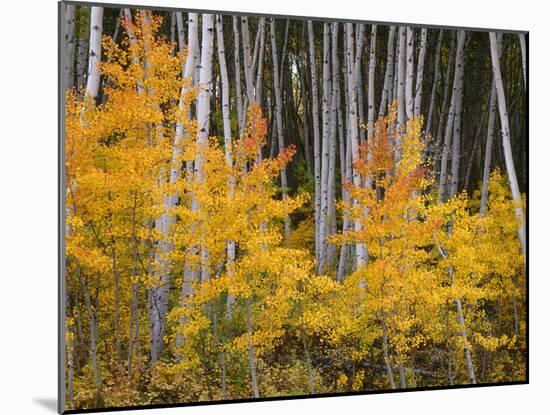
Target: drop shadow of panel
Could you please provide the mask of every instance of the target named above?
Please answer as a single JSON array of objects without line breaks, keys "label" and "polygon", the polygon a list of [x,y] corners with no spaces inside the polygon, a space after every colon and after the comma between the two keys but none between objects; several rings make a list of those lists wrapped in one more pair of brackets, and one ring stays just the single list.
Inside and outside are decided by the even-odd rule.
[{"label": "drop shadow of panel", "polygon": [[57,413],[57,399],[53,398],[36,398],[35,397],[34,402],[43,407],[54,413]]}]

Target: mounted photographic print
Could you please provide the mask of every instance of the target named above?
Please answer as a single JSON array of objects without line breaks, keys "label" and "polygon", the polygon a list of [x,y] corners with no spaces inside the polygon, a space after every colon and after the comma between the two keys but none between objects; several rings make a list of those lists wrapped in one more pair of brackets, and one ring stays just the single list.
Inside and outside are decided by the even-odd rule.
[{"label": "mounted photographic print", "polygon": [[358,394],[528,382],[527,363],[528,44],[527,32],[443,27],[312,18],[66,2],[60,4],[60,284],[59,411],[74,412]]}]

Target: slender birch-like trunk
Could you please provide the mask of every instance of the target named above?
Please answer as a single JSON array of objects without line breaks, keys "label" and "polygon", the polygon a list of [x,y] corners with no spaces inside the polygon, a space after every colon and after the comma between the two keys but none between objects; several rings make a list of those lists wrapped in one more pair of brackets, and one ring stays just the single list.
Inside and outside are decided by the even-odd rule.
[{"label": "slender birch-like trunk", "polygon": [[[273,68],[273,76],[275,100],[275,120],[279,151],[280,154],[284,149],[284,139],[282,123],[282,107],[281,86],[280,84],[277,46],[276,37],[276,23],[273,17],[270,21],[270,33]],[[286,200],[288,196],[287,192],[288,186],[286,171],[286,168],[282,168],[280,174],[283,200]],[[290,236],[290,220],[287,214],[284,220],[284,230],[286,239]]]},{"label": "slender birch-like trunk", "polygon": [[243,58],[245,81],[246,86],[247,98],[249,103],[254,103],[254,92],[252,75],[253,73],[253,64],[250,49],[250,39],[248,22],[248,18],[244,15],[241,20],[242,31],[243,51]]},{"label": "slender birch-like trunk", "polygon": [[264,62],[265,40],[265,18],[260,18],[259,28],[258,28],[260,36],[259,51],[259,58],[257,59],[258,65],[256,80],[255,85],[255,94],[257,103],[261,105],[262,104],[263,80],[263,66]]},{"label": "slender birch-like trunk", "polygon": [[[212,70],[213,50],[214,28],[214,19],[212,14],[202,14],[202,39],[199,81],[201,88],[197,100],[197,148],[194,167],[196,181],[201,184],[204,180],[204,176],[203,165],[205,161],[204,157],[208,143],[210,123],[210,103],[212,84]],[[209,279],[208,261],[208,254],[201,240],[201,281],[205,281]],[[192,210],[196,212],[201,208],[195,197],[192,203]]]},{"label": "slender birch-like trunk", "polygon": [[170,15],[170,36],[169,40],[171,45],[171,56],[175,56],[177,48],[176,41],[176,35],[177,19],[175,13],[176,12],[171,12]]},{"label": "slender birch-like trunk", "polygon": [[[185,66],[184,62],[185,56],[185,36],[183,16],[182,12],[175,12],[176,23],[177,29],[177,36],[178,50],[180,54],[182,61],[182,76],[185,77]],[[192,13],[188,14],[191,15]]]},{"label": "slender birch-like trunk", "polygon": [[[453,96],[451,99],[451,108],[449,111],[449,118],[454,117],[452,123],[456,123],[453,140],[453,162],[449,195],[451,198],[455,196],[457,191],[458,175],[458,167],[453,165],[458,162],[458,153],[460,146],[460,114],[462,106],[462,86],[463,78],[464,50],[466,35],[465,31],[462,30],[458,32],[458,37],[453,85]],[[465,344],[468,345],[468,340],[462,303],[460,297],[456,297],[455,302],[457,313],[457,321],[459,325],[459,332]],[[474,370],[470,348],[469,346],[464,346],[464,355],[471,385],[476,383],[476,378]],[[451,278],[451,285],[455,285],[455,272],[453,267],[449,266],[449,274]],[[449,125],[447,127],[445,142],[447,149],[450,141]],[[439,200],[442,200],[442,185],[444,186],[445,182],[440,181],[439,193]],[[447,253],[440,247],[438,247],[442,256],[446,259]],[[442,160],[442,167],[444,162],[446,167],[446,158]],[[452,232],[451,228],[448,232]]]},{"label": "slender birch-like trunk", "polygon": [[371,36],[370,51],[369,65],[368,78],[368,117],[367,115],[368,126],[367,136],[369,143],[374,134],[374,107],[375,93],[374,89],[375,81],[376,59],[376,46],[377,26],[372,24]]},{"label": "slender birch-like trunk", "polygon": [[[346,122],[346,129],[344,129],[344,117],[341,105],[342,102],[340,90],[338,54],[337,42],[338,30],[338,23],[333,23],[333,70],[337,70],[333,75],[337,84],[337,109],[339,133],[338,135],[339,143],[340,169],[342,198],[348,205],[350,201],[349,194],[345,187],[346,183],[351,182],[351,168],[348,168],[347,155],[350,152],[345,140],[350,137],[347,128],[349,123]],[[336,278],[338,282],[342,281],[346,272],[348,261],[349,247],[347,243],[342,243],[338,265]],[[347,75],[348,59],[344,59],[344,92],[346,107],[346,115],[348,110]],[[350,226],[350,220],[348,214],[344,212],[343,218],[342,231],[344,232],[348,230]]]},{"label": "slender birch-like trunk", "polygon": [[398,365],[398,370],[400,382],[400,388],[404,389],[405,387],[406,389],[406,383],[404,369],[403,363],[400,359]]},{"label": "slender birch-like trunk", "polygon": [[67,4],[65,8],[65,33],[64,38],[65,46],[64,44],[66,55],[65,54],[64,73],[65,78],[64,87],[68,89],[74,87],[74,68],[76,39],[75,36],[75,6],[73,5]]},{"label": "slender birch-like trunk", "polygon": [[330,124],[331,118],[330,114],[331,88],[330,46],[330,36],[329,25],[326,21],[323,26],[323,43],[322,66],[322,132],[321,155],[321,181],[320,185],[321,199],[318,229],[320,249],[317,270],[319,274],[323,272],[325,266],[327,246],[326,236],[327,230],[328,202],[328,167],[331,128]]},{"label": "slender birch-like trunk", "polygon": [[120,30],[121,24],[121,19],[123,16],[123,9],[120,9],[119,14],[116,20],[115,29],[113,33],[112,39],[116,42],[117,41]]},{"label": "slender birch-like trunk", "polygon": [[492,158],[493,144],[494,130],[496,110],[496,90],[494,81],[493,79],[489,104],[489,112],[487,132],[484,161],[482,185],[480,205],[480,212],[483,216],[486,212],[488,196],[488,185]]},{"label": "slender birch-like trunk", "polygon": [[[485,150],[481,196],[480,205],[480,215],[485,215],[486,211],[488,196],[488,185],[492,160],[494,130],[497,107],[496,109],[497,101],[496,90],[494,76],[493,77],[488,110],[489,110],[487,129],[487,134]],[[499,55],[499,61],[500,63],[502,35],[498,34],[497,37],[497,43]]]},{"label": "slender birch-like trunk", "polygon": [[378,114],[382,116],[386,114],[387,108],[389,102],[388,101],[392,100],[392,93],[394,80],[394,50],[395,42],[396,26],[390,26],[388,38],[387,51],[388,49],[387,56],[384,84],[381,98],[381,102]]},{"label": "slender birch-like trunk", "polygon": [[[364,129],[365,121],[365,108],[364,95],[365,89],[363,83],[363,53],[361,53],[359,61],[357,62],[359,66],[356,75],[357,95],[358,112],[359,138],[359,142],[361,145],[365,143],[366,139],[365,128]],[[359,41],[359,35],[357,32],[356,41],[356,45]]]},{"label": "slender birch-like trunk", "polygon": [[88,67],[88,73],[86,91],[93,100],[96,100],[99,92],[100,80],[99,64],[101,61],[101,53],[102,48],[101,44],[102,40],[103,24],[103,7],[91,7],[90,36]]},{"label": "slender birch-like trunk", "polygon": [[428,152],[428,141],[430,138],[432,131],[433,120],[435,107],[436,95],[438,86],[440,79],[440,68],[441,48],[443,36],[443,29],[441,29],[439,35],[438,41],[435,54],[434,75],[433,83],[432,88],[430,100],[430,104],[426,123],[425,138],[425,154],[429,153]]},{"label": "slender birch-like trunk", "polygon": [[[363,36],[358,36],[359,42],[357,46],[357,54],[354,53],[354,47],[353,24],[348,22],[346,25],[347,51],[348,67],[348,89],[350,106],[349,115],[350,133],[351,155],[353,161],[359,158],[359,139],[358,128],[357,105],[357,71],[359,67],[357,57],[361,55],[362,44],[361,40]],[[358,243],[356,246],[356,256],[355,261],[357,270],[367,263],[367,256],[365,244]],[[360,173],[355,169],[353,169],[352,176],[354,187],[361,188],[361,180]],[[359,218],[354,221],[354,228],[355,232],[359,232],[363,228]],[[364,26],[359,24],[357,29],[361,35],[363,34]],[[353,202],[354,207],[358,205],[358,201],[354,199]]]},{"label": "slender birch-like trunk", "polygon": [[[454,103],[453,131],[452,148],[451,173],[450,189],[449,194],[454,196],[458,190],[460,164],[461,134],[462,105],[463,99],[464,57],[464,45],[457,56],[457,65],[456,76],[458,81]],[[463,37],[464,44],[465,42],[466,35],[464,31],[460,31],[459,37]]]},{"label": "slender birch-like trunk", "polygon": [[[331,115],[329,139],[328,194],[327,200],[328,206],[327,213],[326,236],[327,238],[335,234],[337,230],[336,217],[336,207],[335,203],[336,197],[336,157],[337,145],[338,123],[339,88],[339,70],[338,47],[338,24],[334,22],[331,26],[331,86],[332,90],[331,95]],[[336,253],[336,246],[332,243],[327,243],[326,259],[325,263],[331,265],[334,261]]]},{"label": "slender birch-like trunk", "polygon": [[414,115],[414,100],[413,89],[414,67],[414,32],[413,27],[407,26],[406,31],[406,80],[405,91],[406,107],[406,115],[407,119],[411,119]]},{"label": "slender birch-like trunk", "polygon": [[244,133],[240,130],[241,126],[244,126],[244,122],[243,109],[244,111],[243,102],[241,80],[240,45],[240,35],[237,16],[233,16],[232,23],[233,23],[234,41],[234,62],[235,80],[236,98],[237,114],[239,130],[239,135]]},{"label": "slender birch-like trunk", "polygon": [[[393,85],[391,98],[389,98],[389,102],[398,102],[398,97],[399,87],[398,89],[399,81],[399,67],[400,57],[399,53],[400,45],[400,31],[396,29],[396,47],[394,55],[395,55],[394,66],[394,81]],[[399,105],[398,108],[399,111]]]},{"label": "slender birch-like trunk", "polygon": [[383,331],[382,344],[384,360],[390,386],[391,389],[396,389],[391,362],[389,356],[388,346],[387,331],[387,327],[385,322],[385,318],[383,318],[382,325]]},{"label": "slender birch-like trunk", "polygon": [[[342,113],[340,119],[345,122],[345,135],[342,136],[340,146],[342,152],[341,156],[343,173],[342,182],[342,197],[348,204],[352,204],[349,192],[345,189],[345,183],[353,183],[352,174],[352,154],[351,135],[350,120],[349,115],[351,111],[349,81],[352,65],[353,59],[351,58],[352,54],[348,46],[348,37],[347,35],[348,29],[347,25],[344,25],[344,34],[343,38],[344,48],[344,89],[345,117]],[[355,254],[353,252],[354,245],[350,245],[342,244],[341,252],[337,274],[337,280],[342,281],[348,268],[348,255],[353,258],[353,264],[356,265]],[[351,228],[351,221],[348,215],[344,215],[343,231]]]},{"label": "slender birch-like trunk", "polygon": [[421,109],[423,88],[424,68],[426,51],[427,37],[427,28],[422,28],[421,30],[420,49],[418,57],[417,71],[415,92],[414,105],[414,116],[417,117],[421,114]]},{"label": "slender birch-like trunk", "polygon": [[[397,125],[399,130],[404,131],[406,119],[405,75],[406,61],[406,34],[407,28],[403,26],[399,27],[398,56],[398,85],[397,98],[398,104]],[[402,134],[398,131],[395,144],[396,149],[395,154],[395,162],[399,162],[401,158],[401,140]]]},{"label": "slender birch-like trunk", "polygon": [[70,409],[74,409],[74,394],[73,381],[75,358],[75,348],[74,335],[75,337],[74,328],[74,323],[66,328],[68,334],[66,356],[67,354],[67,387]]},{"label": "slender birch-like trunk", "polygon": [[444,95],[439,118],[436,143],[435,144],[437,148],[441,150],[442,145],[444,136],[444,130],[443,126],[448,113],[446,108],[450,105],[449,102],[449,84],[452,85],[450,82],[451,78],[451,75],[455,65],[456,47],[456,35],[455,33],[451,41],[449,61],[448,62],[445,76],[444,80],[443,91]]},{"label": "slender birch-like trunk", "polygon": [[[255,359],[255,350],[253,340],[253,329],[251,309],[251,300],[252,299],[248,298],[245,300],[246,304],[246,316],[247,328],[248,344],[249,362],[251,378],[251,383],[253,394],[254,399],[260,398],[257,378],[257,373]],[[249,278],[247,275],[247,285],[249,282]]]},{"label": "slender birch-like trunk", "polygon": [[524,83],[524,88],[527,89],[527,80],[526,82],[527,75],[526,62],[527,58],[526,43],[526,36],[523,32],[522,34],[519,34],[520,45],[522,60],[523,77]]},{"label": "slender birch-like trunk", "polygon": [[80,95],[82,93],[82,89],[86,86],[87,70],[87,59],[89,51],[89,38],[83,37],[78,39],[77,47],[76,68],[76,87]]},{"label": "slender birch-like trunk", "polygon": [[315,248],[317,262],[319,263],[321,255],[322,242],[319,238],[319,225],[321,213],[321,169],[320,144],[319,115],[317,75],[315,47],[315,41],[312,22],[308,21],[309,54],[310,62],[312,98],[313,133],[314,145],[314,169],[315,191],[315,232],[316,250]]},{"label": "slender birch-like trunk", "polygon": [[85,278],[79,270],[77,270],[77,276],[83,292],[88,316],[88,320],[90,343],[90,358],[92,362],[92,368],[94,376],[94,382],[96,390],[96,403],[100,401],[102,393],[102,385],[101,374],[99,368],[99,363],[97,347],[98,335],[98,325],[96,313],[93,306],[89,288]]},{"label": "slender birch-like trunk", "polygon": [[114,321],[115,352],[116,358],[116,363],[121,366],[121,352],[120,329],[120,303],[119,276],[117,258],[116,246],[114,237],[111,237],[111,251],[112,269],[114,281],[113,285],[114,291],[114,313],[113,317]]},{"label": "slender birch-like trunk", "polygon": [[[169,255],[171,242],[167,235],[167,226],[166,216],[162,215],[154,219],[154,228],[160,230],[162,236],[156,244],[150,243],[150,252],[151,260],[148,273],[152,277],[148,295],[150,342],[150,354],[152,363],[156,362],[160,357],[163,347],[166,318],[168,310],[168,297],[170,286],[171,261]],[[147,86],[139,91],[151,96],[155,95],[153,85],[147,82],[153,74],[152,63],[150,59],[151,46],[153,41],[152,37],[150,12],[142,9],[139,13],[142,34],[143,50],[143,67],[144,73],[143,85]],[[157,138],[161,139],[163,134],[161,124],[155,124],[155,131]],[[152,134],[148,131],[147,145],[152,147],[155,143]],[[162,166],[157,182],[160,187],[163,183],[164,169]],[[131,44],[137,41],[132,33],[130,26],[128,31]],[[135,54],[134,63],[139,63],[139,57]],[[165,211],[165,200],[162,200],[162,207]],[[158,109],[157,104],[151,103],[154,109]],[[150,222],[147,227],[153,228]],[[147,130],[151,130],[150,124]]]},{"label": "slender birch-like trunk", "polygon": [[356,29],[355,40],[356,47],[355,48],[355,65],[354,69],[355,77],[355,83],[357,90],[357,109],[359,140],[359,144],[364,144],[366,139],[365,129],[363,127],[365,123],[364,95],[363,80],[363,53],[366,53],[364,44],[365,40],[365,25],[360,23]]},{"label": "slender birch-like trunk", "polygon": [[[303,135],[304,147],[307,169],[308,172],[313,172],[313,163],[311,159],[310,139],[309,135],[308,116],[309,115],[307,109],[308,109],[306,97],[306,83],[304,74],[302,69],[299,71],[300,83],[300,89],[302,98],[303,108],[302,120],[303,124]],[[300,57],[305,61],[306,57],[303,55]],[[301,66],[306,70],[305,69],[305,65]]]},{"label": "slender birch-like trunk", "polygon": [[511,145],[510,130],[503,83],[499,60],[498,45],[496,35],[493,31],[489,33],[491,51],[491,55],[495,85],[497,96],[501,124],[502,142],[506,168],[515,207],[515,212],[518,223],[518,236],[521,246],[524,262],[526,259],[526,229],[525,218],[522,203],[522,198],[515,169]]},{"label": "slender birch-like trunk", "polygon": [[453,84],[453,89],[449,107],[446,129],[441,158],[441,164],[439,181],[438,200],[440,201],[444,199],[447,182],[447,168],[449,155],[451,147],[451,141],[453,129],[454,117],[456,113],[455,108],[455,103],[459,92],[460,80],[462,77],[462,64],[460,61],[459,57],[463,55],[463,51],[465,42],[465,31],[459,31],[456,51],[455,70]]},{"label": "slender birch-like trunk", "polygon": [[[230,117],[229,82],[225,52],[223,30],[223,20],[221,15],[217,15],[216,20],[217,40],[218,58],[220,69],[222,92],[222,111],[224,138],[224,145],[226,162],[230,168],[233,166],[232,153],[231,155],[232,147],[231,126]],[[226,267],[228,276],[232,278],[234,274],[234,268],[236,249],[235,241],[227,241],[227,262]],[[231,318],[233,305],[235,300],[233,295],[228,295],[227,300],[226,309],[228,318]],[[234,198],[235,180],[232,176],[228,178],[228,194],[230,198]]]}]

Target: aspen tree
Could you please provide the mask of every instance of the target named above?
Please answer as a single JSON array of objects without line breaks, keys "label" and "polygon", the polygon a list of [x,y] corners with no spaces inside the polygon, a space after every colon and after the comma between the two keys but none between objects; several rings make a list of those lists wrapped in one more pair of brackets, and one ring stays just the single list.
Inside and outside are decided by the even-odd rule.
[{"label": "aspen tree", "polygon": [[[397,56],[398,62],[397,70],[398,74],[397,79],[398,79],[397,90],[398,111],[397,120],[397,127],[401,130],[405,128],[406,116],[406,100],[405,91],[406,87],[405,78],[405,71],[407,64],[407,53],[406,46],[407,28],[402,25],[399,29],[398,52]],[[395,155],[397,163],[401,158],[401,143],[400,134],[397,134],[397,139],[395,144],[397,150]]]},{"label": "aspen tree", "polygon": [[322,75],[322,131],[321,154],[321,181],[320,186],[321,198],[318,230],[319,236],[320,250],[318,264],[318,273],[322,273],[325,267],[328,244],[326,240],[328,212],[328,195],[329,191],[328,186],[330,140],[331,128],[330,124],[331,120],[331,77],[330,54],[330,36],[329,25],[326,21],[323,25]]},{"label": "aspen tree", "polygon": [[426,139],[425,144],[425,153],[428,153],[428,141],[431,137],[434,114],[437,89],[439,85],[440,77],[440,70],[441,48],[443,37],[443,29],[440,29],[438,40],[435,53],[434,74],[432,89],[430,99],[430,104],[427,118],[425,135]]},{"label": "aspen tree", "polygon": [[96,101],[99,92],[100,80],[100,75],[99,64],[101,61],[101,49],[103,26],[103,7],[91,7],[90,34],[90,42],[88,64],[88,72],[86,90],[89,95]]},{"label": "aspen tree", "polygon": [[319,231],[320,227],[321,205],[321,149],[319,123],[319,115],[317,75],[315,45],[315,39],[313,29],[313,23],[308,21],[309,54],[311,77],[312,115],[313,119],[314,163],[315,197],[315,225],[316,257],[319,264],[320,260],[323,241],[320,240],[320,235]]},{"label": "aspen tree", "polygon": [[[359,62],[361,54],[364,26],[359,24],[357,28],[360,34],[356,54],[354,47],[353,24],[346,22],[347,53],[348,65],[348,90],[350,106],[349,117],[350,130],[349,134],[350,138],[351,158],[356,161],[359,157],[359,141],[358,128],[357,105],[357,71],[359,68]],[[358,269],[366,264],[368,256],[365,246],[361,243],[356,243],[356,253],[355,264]],[[354,185],[358,188],[361,186],[361,176],[359,172],[353,168],[352,175]],[[357,218],[354,223],[354,230],[357,232],[361,230],[361,222]],[[359,202],[354,198],[353,204],[357,206]]]},{"label": "aspen tree", "polygon": [[456,34],[453,34],[453,37],[451,41],[450,53],[444,80],[443,89],[443,99],[439,119],[437,131],[437,137],[435,143],[435,147],[440,151],[443,143],[444,135],[444,123],[446,118],[448,114],[449,98],[449,84],[452,88],[451,76],[453,72],[456,52]]},{"label": "aspen tree", "polygon": [[[280,153],[285,149],[282,120],[282,103],[280,79],[276,38],[276,30],[275,19],[270,19],[270,35],[272,55],[275,102],[275,120],[279,151]],[[280,173],[280,177],[282,190],[283,199],[287,199],[287,191],[288,185],[286,172],[286,168],[283,168]],[[290,233],[290,221],[289,216],[285,217],[284,228],[285,237],[289,239]]]},{"label": "aspen tree", "polygon": [[507,173],[514,203],[515,213],[518,223],[518,236],[521,246],[524,261],[526,261],[526,229],[525,218],[522,205],[522,199],[515,169],[510,139],[510,130],[503,83],[500,66],[497,40],[495,32],[489,32],[491,52],[491,56],[495,85],[497,96],[501,124],[502,143]]},{"label": "aspen tree", "polygon": [[237,16],[233,16],[232,20],[233,24],[234,42],[234,63],[236,98],[237,116],[239,129],[238,131],[241,136],[244,133],[241,129],[241,125],[244,129],[244,119],[243,110],[244,112],[243,102],[241,81],[240,44],[240,35],[238,23],[239,18]]},{"label": "aspen tree", "polygon": [[459,31],[456,52],[455,67],[452,92],[450,102],[443,146],[441,158],[441,165],[439,179],[439,200],[443,200],[448,182],[447,167],[451,145],[451,141],[453,134],[454,117],[457,113],[455,108],[458,99],[458,95],[462,93],[461,85],[463,65],[461,59],[463,55],[465,40],[465,31]]},{"label": "aspen tree", "polygon": [[370,53],[369,63],[368,80],[368,129],[367,138],[371,139],[373,135],[374,123],[374,118],[375,92],[374,88],[375,82],[376,58],[376,44],[377,26],[372,24],[371,36]]},{"label": "aspen tree", "polygon": [[68,4],[65,7],[64,43],[65,51],[64,74],[65,78],[64,83],[65,88],[72,88],[74,85],[74,73],[75,51],[76,42],[75,33],[75,6]]},{"label": "aspen tree", "polygon": [[412,27],[407,26],[406,31],[406,74],[405,93],[406,107],[405,105],[407,119],[411,119],[414,115],[414,96],[413,92],[414,70],[414,31]]},{"label": "aspen tree", "polygon": [[427,29],[422,27],[421,32],[420,49],[418,57],[417,71],[416,80],[415,92],[414,105],[414,116],[419,118],[421,111],[422,98],[423,88],[424,68],[426,51],[427,47]]},{"label": "aspen tree", "polygon": [[[491,85],[491,90],[488,108],[489,113],[487,127],[487,133],[485,149],[481,195],[480,204],[480,212],[482,215],[486,213],[489,188],[488,190],[490,172],[492,161],[494,130],[497,107],[497,100],[494,76]],[[497,34],[497,41],[499,53],[499,63],[502,50],[501,45],[502,36]]]},{"label": "aspen tree", "polygon": [[523,76],[524,82],[524,88],[527,89],[527,79],[526,81],[527,76],[526,59],[527,61],[526,40],[526,34],[522,33],[518,35],[519,37],[521,53],[522,61]]},{"label": "aspen tree", "polygon": [[[222,114],[223,120],[224,142],[225,156],[227,164],[231,168],[233,167],[232,150],[233,146],[231,134],[230,113],[229,90],[229,82],[225,52],[223,29],[223,20],[221,15],[217,15],[216,20],[218,59],[220,70],[222,89]],[[226,263],[227,272],[231,279],[234,274],[234,265],[236,256],[236,246],[235,241],[227,241],[227,265]],[[228,177],[228,189],[229,197],[233,198],[234,194],[235,180],[233,176]],[[234,297],[228,294],[227,301],[227,314],[230,318],[234,301]]]},{"label": "aspen tree", "polygon": [[390,26],[388,38],[387,49],[387,56],[386,67],[383,90],[382,92],[380,108],[378,114],[380,116],[384,116],[387,110],[388,101],[392,99],[392,94],[394,79],[394,60],[395,62],[394,53],[395,42],[396,26]]},{"label": "aspen tree", "polygon": [[[451,175],[451,179],[449,185],[450,190],[449,195],[455,195],[458,190],[460,160],[461,156],[460,152],[461,146],[461,136],[462,132],[461,127],[462,114],[464,67],[464,47],[463,47],[460,54],[457,55],[457,68],[458,80],[456,94],[454,101],[453,131],[452,146]],[[458,34],[465,38],[466,34],[463,31]]]}]

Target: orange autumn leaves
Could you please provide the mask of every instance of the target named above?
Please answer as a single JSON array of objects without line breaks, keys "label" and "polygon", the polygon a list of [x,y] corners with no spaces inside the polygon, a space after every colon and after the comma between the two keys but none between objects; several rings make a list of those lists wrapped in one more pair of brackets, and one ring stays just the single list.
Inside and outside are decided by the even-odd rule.
[{"label": "orange autumn leaves", "polygon": [[[303,190],[283,199],[277,182],[280,171],[295,164],[297,148],[291,144],[272,158],[264,158],[268,125],[260,105],[252,104],[247,109],[244,135],[233,140],[228,164],[222,138],[211,136],[205,146],[197,146],[197,129],[193,107],[200,88],[180,76],[184,59],[158,32],[160,18],[154,17],[144,31],[138,14],[135,25],[122,24],[136,37],[118,44],[104,36],[105,57],[100,67],[104,81],[102,98],[97,104],[82,96],[82,91],[68,91],[66,108],[67,234],[68,280],[80,273],[93,292],[100,327],[98,345],[104,369],[133,395],[138,395],[138,376],[151,380],[150,388],[172,387],[170,382],[161,383],[160,378],[185,378],[185,390],[197,390],[197,396],[206,396],[201,372],[223,353],[229,363],[230,382],[243,387],[233,395],[240,398],[247,393],[249,374],[244,369],[250,344],[254,345],[260,376],[275,351],[291,344],[301,378],[305,378],[307,352],[314,359],[329,356],[333,363],[329,373],[313,368],[317,392],[329,392],[349,381],[360,391],[366,384],[388,388],[385,378],[361,371],[350,381],[342,368],[367,359],[411,367],[428,347],[456,354],[458,378],[464,379],[463,348],[495,353],[494,379],[506,377],[509,354],[525,347],[524,307],[525,288],[512,203],[503,178],[497,171],[491,176],[489,210],[483,218],[476,212],[477,198],[464,194],[438,204],[428,163],[423,160],[422,119],[411,119],[406,126],[397,126],[395,105],[373,127],[372,136],[360,149],[360,156],[352,165],[361,175],[361,186],[343,185],[357,203],[339,202],[338,222],[344,214],[361,222],[360,230],[347,229],[328,241],[334,244],[365,244],[370,261],[337,283],[333,267],[318,276],[309,244],[313,241],[310,223],[314,212],[306,210],[312,196]],[[148,368],[145,357],[139,362],[141,373],[130,379],[108,365],[113,346],[115,290],[114,273],[118,274],[119,327],[131,327],[132,312],[138,313],[138,351],[146,356],[149,346],[147,295],[154,283],[155,253],[161,240],[174,245],[168,256],[171,289],[165,352],[157,366]],[[167,213],[176,217],[167,235],[162,235],[154,222],[165,212],[164,200],[176,194],[179,202]],[[183,303],[180,294],[186,268],[197,274],[205,267],[209,278],[191,280],[192,294]],[[453,303],[457,297],[465,302],[465,328],[457,323]],[[84,371],[78,375],[76,399],[84,399],[89,381]],[[490,303],[502,311],[498,328],[491,325],[485,305]],[[204,158],[200,180],[192,166],[199,151]],[[291,239],[283,237],[283,220],[290,215],[292,222]],[[183,166],[175,183],[167,180],[174,165]],[[235,259],[230,262],[226,248],[229,241],[235,243]],[[228,296],[235,300],[231,319],[225,309]],[[182,139],[175,143],[175,125],[183,126]],[[457,334],[462,327],[469,332],[469,345]],[[133,340],[126,330],[121,331],[122,345]],[[80,311],[71,303],[69,325]],[[247,331],[247,303],[250,307],[251,335]],[[137,291],[139,310],[130,311]],[[449,266],[455,270],[456,280],[450,283]],[[425,365],[439,365],[425,357]],[[174,155],[175,145],[182,151]],[[442,257],[439,246],[448,254]]]}]

